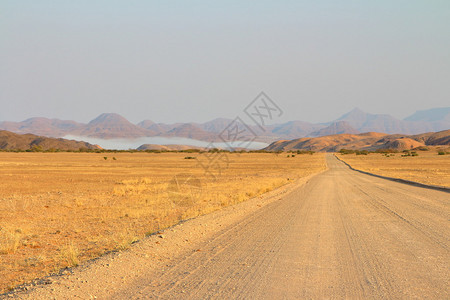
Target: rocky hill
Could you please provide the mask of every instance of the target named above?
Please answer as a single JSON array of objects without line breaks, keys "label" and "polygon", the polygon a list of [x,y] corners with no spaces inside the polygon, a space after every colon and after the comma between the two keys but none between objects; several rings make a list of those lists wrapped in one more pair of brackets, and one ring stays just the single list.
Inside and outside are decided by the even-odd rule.
[{"label": "rocky hill", "polygon": [[417,135],[401,135],[397,134],[391,135],[380,133],[372,132],[360,134],[341,134],[310,138],[303,138],[291,140],[283,140],[275,142],[265,148],[265,150],[272,151],[305,150],[328,152],[335,152],[341,149],[364,150],[393,149],[399,151],[413,149],[422,146],[450,145],[450,130],[429,133]]},{"label": "rocky hill", "polygon": [[152,135],[152,132],[133,124],[123,117],[117,114],[113,113],[106,113],[102,114],[87,124],[80,127],[74,130],[70,131],[70,135],[101,138],[103,139],[114,138],[133,138]]},{"label": "rocky hill", "polygon": [[25,120],[21,122],[0,122],[0,129],[17,133],[22,134],[28,133],[47,136],[56,137],[60,137],[64,136],[68,132],[74,131],[83,126],[83,124],[74,121],[44,118],[40,117],[36,117]]},{"label": "rocky hill", "polygon": [[89,143],[59,138],[51,138],[29,134],[18,134],[7,131],[1,130],[0,133],[0,149],[5,150],[28,150],[33,149],[46,150],[55,149],[64,150],[79,150],[80,148],[89,149],[101,149],[99,146],[90,144]]},{"label": "rocky hill", "polygon": [[210,132],[204,130],[198,126],[195,125],[190,123],[186,123],[176,127],[162,134],[163,136],[172,137],[182,137],[194,139],[199,140],[204,140],[213,141],[217,139],[217,134]]}]

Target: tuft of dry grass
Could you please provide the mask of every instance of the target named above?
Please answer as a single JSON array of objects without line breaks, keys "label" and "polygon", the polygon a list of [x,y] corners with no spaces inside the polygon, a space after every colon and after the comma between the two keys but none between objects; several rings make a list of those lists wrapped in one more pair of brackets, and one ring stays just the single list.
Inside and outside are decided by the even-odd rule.
[{"label": "tuft of dry grass", "polygon": [[21,243],[22,235],[22,231],[19,229],[12,231],[7,230],[0,227],[0,255],[12,254],[16,253],[16,252],[19,247]]},{"label": "tuft of dry grass", "polygon": [[79,260],[79,255],[80,253],[78,248],[74,244],[72,241],[70,241],[60,249],[60,253],[62,260],[64,260],[67,264],[70,267],[74,266],[78,266],[80,261]]},{"label": "tuft of dry grass", "polygon": [[142,237],[137,236],[135,233],[128,231],[130,230],[126,230],[124,231],[119,233],[115,238],[116,245],[114,250],[124,250],[128,249],[131,245],[132,244],[140,240]]},{"label": "tuft of dry grass", "polygon": [[348,163],[353,167],[357,169],[373,173],[379,175],[409,180],[425,184],[450,187],[450,156],[444,155],[440,155],[434,150],[428,151],[417,151],[418,156],[402,156],[403,153],[398,153],[387,155],[375,153],[367,155],[358,155],[350,154],[346,155],[336,154],[342,159]]},{"label": "tuft of dry grass", "polygon": [[115,153],[116,160],[104,160],[102,154],[88,153],[0,153],[0,234],[0,291],[5,291],[8,286],[19,284],[67,266],[73,266],[112,250],[126,249],[137,240],[149,234],[171,226],[183,220],[212,212],[273,190],[294,180],[325,169],[324,154],[307,155],[288,158],[282,154],[269,153],[247,154],[228,154],[228,166],[222,168],[220,176],[214,177],[208,175],[198,164],[201,154],[195,159],[184,159],[185,153]]}]

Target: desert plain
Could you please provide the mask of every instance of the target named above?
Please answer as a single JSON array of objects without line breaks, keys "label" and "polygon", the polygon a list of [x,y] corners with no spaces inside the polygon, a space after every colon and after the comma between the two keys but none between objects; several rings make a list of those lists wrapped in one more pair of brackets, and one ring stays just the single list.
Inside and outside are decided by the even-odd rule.
[{"label": "desert plain", "polygon": [[[357,169],[377,174],[445,187],[450,187],[450,154],[438,155],[439,149],[431,148],[427,151],[390,153],[371,153],[367,155],[281,152],[267,153],[200,153],[196,152],[130,153],[0,153],[0,272],[0,286],[3,293],[23,284],[26,288],[19,298],[25,299],[98,295],[126,298],[167,297],[257,296],[262,298],[281,297],[294,298],[339,295],[359,298],[372,297],[449,295],[444,283],[449,274],[444,268],[448,263],[447,237],[448,197],[446,193],[389,181],[352,171],[334,156],[338,157]],[[69,274],[78,265],[84,266],[89,261],[87,272],[79,268],[74,275],[63,275],[54,288],[27,291],[32,280],[54,274]],[[290,186],[290,192],[265,200],[265,196]],[[250,201],[255,208],[249,213],[240,205]],[[109,255],[122,252],[131,254],[115,260]],[[287,285],[286,276],[302,284],[293,286]],[[217,216],[227,207],[238,209]],[[98,264],[91,259],[105,257]]]},{"label": "desert plain", "polygon": [[[324,154],[288,156],[284,153],[225,154],[191,153],[14,153],[2,152],[0,156],[0,245],[0,291],[5,291],[35,278],[58,272],[65,267],[71,267],[109,252],[127,249],[131,244],[147,236],[185,220],[235,204],[293,182],[297,179],[326,169]],[[213,159],[216,164],[208,164]]]},{"label": "desert plain", "polygon": [[[449,150],[445,147],[443,150],[434,148],[427,151],[416,151],[417,156],[408,155],[407,152],[379,154],[381,153],[371,153],[367,155],[346,155],[336,154],[343,160],[356,169],[387,177],[403,179],[424,184],[437,186],[450,187],[450,155],[446,154]],[[439,152],[444,154],[439,156]],[[415,151],[408,151],[411,153]]]}]

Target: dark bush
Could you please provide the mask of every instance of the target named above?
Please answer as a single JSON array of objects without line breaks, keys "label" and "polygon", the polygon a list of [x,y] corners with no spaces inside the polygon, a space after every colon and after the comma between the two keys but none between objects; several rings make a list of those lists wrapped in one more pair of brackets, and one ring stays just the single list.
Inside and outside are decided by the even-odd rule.
[{"label": "dark bush", "polygon": [[355,152],[355,150],[345,149],[341,149],[339,152],[342,154],[354,154]]},{"label": "dark bush", "polygon": [[297,149],[296,154],[309,154],[311,155],[315,153],[315,151],[309,150],[298,150]]},{"label": "dark bush", "polygon": [[379,153],[398,153],[398,150],[394,149],[386,148],[382,148],[384,149],[378,149],[374,152]]}]

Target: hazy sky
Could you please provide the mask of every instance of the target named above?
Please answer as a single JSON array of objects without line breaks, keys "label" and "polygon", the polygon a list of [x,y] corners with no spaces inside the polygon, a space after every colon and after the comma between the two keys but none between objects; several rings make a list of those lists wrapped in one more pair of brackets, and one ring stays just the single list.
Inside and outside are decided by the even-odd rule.
[{"label": "hazy sky", "polygon": [[87,122],[103,112],[118,112],[133,122],[149,119],[159,122],[194,121],[202,122],[218,117],[233,117],[241,114],[246,105],[261,91],[265,91],[284,111],[281,121],[296,119],[315,122],[328,121],[356,107],[372,113],[388,113],[401,118],[421,109],[450,105],[450,1],[446,0],[310,1],[126,1],[0,0],[0,120],[22,120],[36,115]]}]

